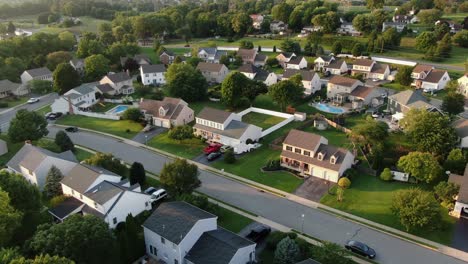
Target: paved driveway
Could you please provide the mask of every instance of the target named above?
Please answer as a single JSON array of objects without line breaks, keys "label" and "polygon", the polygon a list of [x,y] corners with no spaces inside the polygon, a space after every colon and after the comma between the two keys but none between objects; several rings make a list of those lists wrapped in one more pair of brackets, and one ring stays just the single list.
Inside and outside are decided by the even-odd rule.
[{"label": "paved driveway", "polygon": [[148,132],[139,132],[132,140],[140,143],[145,144],[151,140],[154,137],[167,131],[169,129],[161,127],[157,127],[152,130]]},{"label": "paved driveway", "polygon": [[468,253],[468,219],[462,218],[460,218],[457,222],[455,227],[454,234],[452,242],[452,247],[456,248],[460,250],[467,251]]},{"label": "paved driveway", "polygon": [[326,181],[322,179],[315,177],[310,177],[304,180],[303,185],[302,183],[300,187],[298,187],[294,193],[299,196],[316,202],[320,202],[320,198],[328,192],[329,188],[332,188],[335,184],[336,183]]}]

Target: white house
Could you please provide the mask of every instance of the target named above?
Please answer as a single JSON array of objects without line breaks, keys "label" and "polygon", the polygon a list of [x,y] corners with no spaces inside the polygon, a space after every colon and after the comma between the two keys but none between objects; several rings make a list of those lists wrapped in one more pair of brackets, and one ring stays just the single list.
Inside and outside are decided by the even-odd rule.
[{"label": "white house", "polygon": [[456,184],[461,187],[460,188],[458,194],[456,198],[456,202],[454,208],[452,212],[450,212],[451,215],[459,218],[460,217],[468,218],[468,163],[465,168],[464,175],[451,174],[448,181]]},{"label": "white house", "polygon": [[45,184],[47,175],[52,166],[56,166],[62,173],[66,173],[72,169],[76,164],[78,162],[72,152],[68,151],[60,153],[55,153],[32,145],[27,142],[10,160],[7,164],[8,169],[13,172],[20,174],[30,183],[38,186],[38,188],[42,190]]},{"label": "white house", "polygon": [[283,75],[283,79],[288,79],[297,74],[300,74],[302,78],[302,83],[305,89],[303,94],[309,95],[314,93],[320,90],[321,89],[321,85],[320,78],[317,73],[313,72],[314,71],[300,70],[290,69],[286,69]]},{"label": "white house", "polygon": [[345,60],[341,59],[337,60],[334,60],[324,67],[324,71],[327,72],[328,72],[333,75],[340,75],[344,74],[348,72],[348,66]]},{"label": "white house", "polygon": [[251,64],[244,64],[237,70],[240,72],[250,79],[262,82],[268,86],[270,86],[278,82],[277,77],[275,73],[264,70]]},{"label": "white house", "polygon": [[398,33],[402,32],[406,27],[406,23],[398,22],[383,22],[382,27],[382,32],[386,31],[389,28],[395,28]]},{"label": "white house", "polygon": [[307,68],[307,60],[302,56],[294,56],[296,57],[292,57],[289,61],[285,62],[285,68],[288,69],[296,69],[298,70]]},{"label": "white house", "polygon": [[323,71],[325,68],[327,66],[336,59],[335,58],[334,56],[318,56],[314,61],[314,70],[317,71]]},{"label": "white house", "polygon": [[297,171],[305,177],[311,176],[337,183],[339,178],[343,176],[344,172],[354,164],[354,156],[346,149],[328,145],[328,140],[322,136],[293,129],[288,134],[284,141],[280,159],[282,167]]},{"label": "white house", "polygon": [[464,98],[468,98],[468,73],[465,73],[462,77],[457,80],[458,84],[458,92],[463,95],[466,97]]},{"label": "white house", "polygon": [[184,264],[240,264],[253,263],[255,260],[255,243],[240,236],[217,226],[217,216],[207,212],[185,202],[169,202],[161,204],[143,224],[143,228],[147,255],[154,259],[167,263]]},{"label": "white house", "polygon": [[460,141],[460,147],[463,148],[468,148],[468,120],[463,118],[461,118],[453,122],[453,127],[454,127]]},{"label": "white house", "polygon": [[142,82],[145,85],[158,85],[156,86],[162,85],[166,83],[165,75],[166,69],[164,65],[165,64],[157,64],[153,65],[141,65],[140,68],[140,74]]},{"label": "white house", "polygon": [[354,62],[352,70],[352,75],[354,76],[358,74],[362,74],[366,79],[371,79],[386,80],[388,77],[390,73],[390,67],[386,64],[381,64],[369,59],[359,59]]},{"label": "white house", "polygon": [[66,114],[70,113],[71,114],[77,111],[85,111],[100,101],[96,97],[96,93],[100,92],[96,87],[97,83],[85,83],[68,91],[65,94],[54,100],[54,103],[52,103],[51,108],[53,112],[60,112]]},{"label": "white house", "polygon": [[44,67],[40,68],[37,68],[24,71],[21,75],[21,80],[22,84],[27,84],[29,81],[34,80],[40,80],[53,81],[52,73],[48,68]]},{"label": "white house", "polygon": [[23,85],[18,83],[14,83],[6,79],[4,80],[0,80],[0,98],[3,98],[8,96],[13,95],[19,96],[27,94],[30,92],[27,85]]},{"label": "white house", "polygon": [[414,81],[410,84],[416,88],[420,88],[427,92],[437,91],[445,88],[445,87],[450,80],[450,76],[449,76],[447,71],[435,69],[433,66],[421,64],[418,64],[413,70],[411,76]]},{"label": "white house", "polygon": [[194,112],[188,105],[184,100],[177,98],[165,97],[162,101],[156,100],[145,99],[141,99],[139,106],[144,115],[146,120],[148,120],[150,124],[155,126],[169,128],[184,125],[189,123],[194,120]]},{"label": "white house", "polygon": [[273,33],[279,33],[283,32],[288,29],[288,25],[282,21],[277,21],[275,20],[270,22],[270,31]]},{"label": "white house", "polygon": [[200,62],[197,66],[197,68],[202,74],[208,82],[213,83],[222,83],[224,79],[225,79],[229,72],[229,69],[224,65],[225,64]]},{"label": "white house", "polygon": [[197,57],[209,63],[219,63],[222,56],[227,56],[227,51],[223,51],[216,49],[218,48],[205,47],[203,48],[199,48],[197,55]]},{"label": "white house", "polygon": [[132,82],[132,77],[128,73],[124,72],[119,72],[117,73],[111,73],[103,77],[99,82],[100,83],[97,87],[102,93],[106,93],[112,95],[117,95],[121,94],[126,95],[132,94],[134,91],[133,83]]},{"label": "white house", "polygon": [[334,98],[339,94],[351,94],[351,92],[359,86],[363,86],[363,83],[359,80],[341,76],[333,76],[329,81],[327,85],[327,98]]},{"label": "white house", "polygon": [[284,68],[285,67],[285,63],[289,62],[293,57],[296,57],[296,54],[292,52],[290,53],[286,52],[282,52],[276,56],[276,60],[277,59],[279,64]]},{"label": "white house", "polygon": [[197,136],[201,136],[209,141],[233,147],[235,153],[241,153],[250,149],[252,144],[260,139],[262,135],[262,130],[260,127],[242,122],[240,116],[234,113],[224,111],[208,107],[206,107],[195,117],[196,123],[194,126],[194,134]]},{"label": "white house", "polygon": [[358,36],[362,35],[362,33],[354,28],[352,23],[346,22],[342,22],[340,26],[337,31],[337,33],[344,35]]}]

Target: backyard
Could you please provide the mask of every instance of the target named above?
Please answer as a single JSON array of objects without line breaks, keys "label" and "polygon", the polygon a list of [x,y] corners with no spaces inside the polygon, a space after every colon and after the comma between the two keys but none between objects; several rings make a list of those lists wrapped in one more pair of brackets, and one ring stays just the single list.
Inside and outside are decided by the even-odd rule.
[{"label": "backyard", "polygon": [[[352,183],[351,187],[345,191],[343,202],[338,202],[335,195],[328,194],[321,198],[321,203],[346,212],[404,231],[406,231],[404,227],[400,224],[399,220],[391,211],[392,198],[394,193],[399,190],[407,189],[417,187],[427,189],[430,187],[423,185],[412,185],[407,183],[393,182],[385,182],[376,177],[364,174],[362,174],[351,179]],[[442,230],[438,230],[427,232],[427,229],[410,231],[410,233],[444,244],[449,245],[451,241],[455,219],[449,216],[447,210],[441,207],[441,213],[443,217],[443,224],[446,228]]]},{"label": "backyard", "polygon": [[166,132],[156,136],[148,142],[150,146],[170,153],[187,159],[191,159],[201,154],[203,149],[206,145],[204,142],[197,138],[188,139],[182,140],[176,140],[169,138],[168,133]]},{"label": "backyard", "polygon": [[255,112],[250,112],[242,117],[242,121],[249,124],[255,125],[262,128],[262,129],[266,129],[275,125],[285,120],[284,118],[265,114]]},{"label": "backyard", "polygon": [[343,132],[335,128],[331,127],[329,127],[325,130],[319,130],[314,127],[312,125],[302,130],[304,131],[317,134],[322,136],[328,139],[328,144],[340,147],[348,148],[348,149],[352,147],[350,142],[346,134],[346,133]]}]

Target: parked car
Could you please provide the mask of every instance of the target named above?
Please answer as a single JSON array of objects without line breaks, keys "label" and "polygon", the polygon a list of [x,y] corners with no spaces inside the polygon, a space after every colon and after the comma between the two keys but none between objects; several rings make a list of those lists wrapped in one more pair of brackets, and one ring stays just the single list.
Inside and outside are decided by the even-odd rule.
[{"label": "parked car", "polygon": [[206,147],[203,151],[205,154],[206,155],[208,155],[214,152],[218,152],[220,150],[221,146],[220,144],[210,144],[210,145]]},{"label": "parked car", "polygon": [[40,101],[40,99],[38,98],[30,98],[27,102],[28,104],[32,104]]},{"label": "parked car", "polygon": [[221,152],[214,152],[210,153],[207,157],[208,162],[209,161],[213,161],[219,158],[222,154]]},{"label": "parked car", "polygon": [[73,133],[78,131],[78,128],[76,127],[68,127],[64,129],[66,130],[64,131],[71,132]]},{"label": "parked car", "polygon": [[52,112],[49,112],[47,113],[43,116],[47,119],[52,115],[56,114]]},{"label": "parked car", "polygon": [[144,191],[145,194],[149,194],[150,195],[154,193],[154,192],[158,190],[154,187],[150,187],[145,190]]},{"label": "parked car", "polygon": [[246,237],[248,239],[252,241],[257,243],[266,238],[271,231],[271,228],[267,226],[261,225],[252,229]]},{"label": "parked car", "polygon": [[56,112],[54,113],[49,113],[49,115],[45,118],[51,120],[55,120],[63,115],[62,114],[61,112]]},{"label": "parked car", "polygon": [[220,149],[221,154],[222,153],[224,153],[228,150],[232,150],[233,148],[232,147],[227,145],[223,145]]},{"label": "parked car", "polygon": [[371,248],[365,244],[364,243],[353,240],[349,240],[345,245],[345,247],[346,249],[363,256],[373,259],[376,257],[376,253],[374,249]]},{"label": "parked car", "polygon": [[[152,202],[152,203],[162,199],[167,196],[167,194],[166,190],[163,189],[159,189],[152,192],[150,202]],[[151,186],[150,188],[152,188]]]}]

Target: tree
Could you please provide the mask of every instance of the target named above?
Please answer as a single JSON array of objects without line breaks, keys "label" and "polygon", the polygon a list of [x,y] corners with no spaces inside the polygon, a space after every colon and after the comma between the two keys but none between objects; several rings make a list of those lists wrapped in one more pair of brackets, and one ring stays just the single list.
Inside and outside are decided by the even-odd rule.
[{"label": "tree", "polygon": [[437,45],[437,39],[434,33],[429,31],[425,31],[420,34],[420,35],[416,37],[416,46],[415,44],[416,49],[420,50],[421,51],[425,51],[430,50],[428,49]]},{"label": "tree", "polygon": [[254,48],[254,44],[250,41],[242,40],[241,42],[240,40],[239,47],[241,49],[252,49]]},{"label": "tree", "polygon": [[456,200],[455,198],[458,194],[460,189],[460,186],[454,183],[450,182],[441,182],[434,187],[434,192],[438,200],[441,204],[443,206],[452,211]]},{"label": "tree", "polygon": [[[1,247],[0,250],[0,263],[3,263],[8,264],[13,260],[19,258],[21,258],[21,254],[18,248],[5,248]],[[5,200],[1,199],[0,202],[1,203]]]},{"label": "tree", "polygon": [[385,181],[391,181],[393,178],[393,176],[390,169],[389,168],[385,168],[380,175],[380,179],[381,179]]},{"label": "tree", "polygon": [[447,33],[439,42],[437,45],[436,52],[437,56],[443,58],[447,58],[451,56],[450,54],[452,49],[452,42],[451,38],[450,33]]},{"label": "tree", "polygon": [[198,178],[198,167],[193,164],[189,164],[185,159],[181,159],[177,158],[171,163],[166,163],[163,168],[160,174],[160,181],[162,185],[171,195],[176,196],[184,194],[190,194],[197,188],[202,184]]},{"label": "tree", "polygon": [[450,25],[449,27],[448,23],[442,22],[435,25],[434,32],[438,40],[440,40],[448,33],[450,33]]},{"label": "tree", "polygon": [[56,51],[58,52],[53,52],[48,54],[46,57],[46,67],[52,70],[53,72],[58,65],[62,63],[67,63],[67,65],[72,58],[72,54],[71,56],[70,52],[62,51]]},{"label": "tree", "polygon": [[461,47],[466,48],[468,47],[468,30],[462,30],[458,32],[453,36],[453,41]]},{"label": "tree", "polygon": [[[22,214],[13,207],[10,202],[10,198],[7,192],[3,191],[0,187],[0,247],[6,246],[7,244],[12,238],[15,230],[21,223]],[[0,257],[0,261],[2,260]]]},{"label": "tree", "polygon": [[59,196],[63,194],[62,187],[60,182],[63,178],[64,177],[62,173],[56,166],[52,166],[49,171],[46,178],[46,182],[44,186],[44,193],[46,197],[50,199],[56,196]]},{"label": "tree", "polygon": [[67,134],[63,131],[58,131],[55,137],[55,144],[59,146],[62,152],[70,150],[71,151],[75,151],[74,144]]},{"label": "tree", "polygon": [[230,60],[229,56],[225,55],[222,55],[220,58],[219,62],[220,64],[224,64],[226,67],[229,66],[230,62]]},{"label": "tree", "polygon": [[351,185],[351,181],[347,177],[343,177],[339,179],[338,184],[339,187],[344,189],[348,189]]},{"label": "tree", "polygon": [[241,37],[245,35],[246,32],[247,34],[248,29],[251,25],[252,24],[252,20],[248,14],[244,13],[236,13],[238,14],[234,15],[231,21],[232,25],[232,30],[238,34],[236,35]]},{"label": "tree", "polygon": [[397,73],[395,77],[395,81],[400,84],[405,86],[409,86],[411,84],[412,80],[411,76],[412,72],[412,67],[406,66],[401,66],[400,68],[399,66]]},{"label": "tree", "polygon": [[348,253],[344,249],[343,247],[337,244],[328,242],[323,242],[321,246],[312,247],[312,254],[313,258],[321,263],[327,264],[351,264],[355,262],[347,258]]},{"label": "tree", "polygon": [[123,164],[122,164],[120,160],[116,158],[110,153],[104,153],[98,152],[91,157],[85,160],[84,159],[84,163],[91,165],[98,166],[115,173],[121,176],[123,176],[127,175],[127,171],[128,171],[127,167]]},{"label": "tree", "polygon": [[369,9],[375,9],[382,8],[384,6],[384,2],[386,1],[382,0],[367,0],[367,4],[366,4]]},{"label": "tree", "polygon": [[276,249],[274,253],[274,263],[277,264],[293,264],[297,262],[299,260],[300,256],[300,250],[298,246],[295,241],[288,236],[284,238],[277,244]]},{"label": "tree", "polygon": [[186,101],[191,102],[205,99],[208,84],[207,84],[206,80],[200,72],[190,65],[186,64],[172,64],[167,70],[166,75],[165,75],[167,84],[166,85],[168,91],[171,96],[181,98]]},{"label": "tree", "polygon": [[32,80],[27,83],[28,88],[32,91],[31,92],[38,94],[45,94],[49,93],[53,91],[53,84],[51,81],[47,80]]},{"label": "tree", "polygon": [[20,109],[22,110],[17,111],[15,117],[11,120],[10,125],[8,129],[8,137],[14,142],[23,142],[27,140],[37,140],[44,136],[48,134],[47,126],[47,122],[43,116],[34,111],[30,112],[25,109]]},{"label": "tree", "polygon": [[75,262],[71,260],[64,257],[56,256],[51,256],[47,254],[43,255],[43,254],[39,255],[34,257],[36,258],[32,259],[26,259],[22,257],[12,260],[9,264],[75,264]]},{"label": "tree", "polygon": [[372,17],[370,14],[360,14],[356,16],[355,17],[352,22],[354,28],[359,31],[363,32],[364,34],[368,34],[372,32],[375,29]]},{"label": "tree", "polygon": [[107,58],[100,54],[96,55],[92,55],[86,58],[84,62],[85,66],[85,75],[88,80],[95,80],[100,78],[108,73],[110,69],[109,66],[109,61]]},{"label": "tree", "polygon": [[395,28],[391,27],[391,28],[386,29],[383,33],[381,38],[383,42],[383,47],[386,49],[398,49],[400,46],[401,39],[401,35]]},{"label": "tree", "polygon": [[271,10],[271,12],[273,19],[285,22],[286,23],[289,19],[289,17],[291,13],[293,11],[293,7],[286,3],[282,3],[274,6],[273,7]]},{"label": "tree", "polygon": [[281,50],[284,52],[293,52],[297,55],[298,54],[300,54],[301,50],[300,43],[298,42],[296,42],[288,38],[289,39],[284,40],[280,45]]},{"label": "tree", "polygon": [[180,126],[177,126],[170,129],[168,133],[168,137],[175,140],[181,140],[193,138],[193,128],[189,125],[184,125]]},{"label": "tree", "polygon": [[362,54],[364,50],[364,48],[362,44],[358,43],[356,43],[353,47],[352,52],[351,52],[353,56],[357,57],[362,55]]},{"label": "tree", "polygon": [[234,108],[238,107],[241,101],[243,88],[247,86],[250,80],[243,74],[239,72],[235,71],[229,74],[223,81],[221,85],[221,98],[224,103],[228,106]]},{"label": "tree", "polygon": [[420,181],[424,181],[428,183],[432,182],[441,176],[443,170],[442,169],[437,160],[431,154],[422,152],[410,152],[408,155],[400,157],[400,158],[397,164],[398,168],[402,169],[404,172],[408,173],[415,178]]},{"label": "tree", "polygon": [[371,154],[373,162],[372,167],[376,167],[378,168],[382,158],[385,147],[385,142],[388,136],[388,125],[382,121],[378,121],[370,117],[368,117],[365,121],[357,125],[353,130],[351,134],[351,139],[354,143],[358,144],[363,147],[364,151]]},{"label": "tree", "polygon": [[85,58],[90,56],[93,55],[103,54],[105,49],[102,43],[99,41],[95,39],[86,38],[82,38],[78,44],[78,47],[76,55],[80,58]]},{"label": "tree", "polygon": [[438,20],[442,17],[443,13],[441,10],[435,9],[430,9],[426,10],[421,10],[417,15],[418,20],[419,18],[420,23],[428,25],[428,24],[432,24]]},{"label": "tree", "polygon": [[76,43],[76,39],[74,34],[68,31],[64,31],[64,32],[59,33],[58,38],[59,38],[62,49],[69,51],[73,49],[73,48]]},{"label": "tree", "polygon": [[15,33],[16,29],[15,25],[10,21],[7,26],[7,32],[12,34]]},{"label": "tree", "polygon": [[[122,67],[123,70],[125,71],[134,72],[139,69],[140,66],[139,65],[137,61],[136,61],[132,58],[127,58],[125,61],[123,66]],[[177,59],[180,60],[180,58],[178,55],[174,61],[174,63],[178,63],[176,61]]]},{"label": "tree", "polygon": [[336,30],[340,25],[340,18],[337,14],[336,12],[331,12],[331,11],[324,14],[320,14],[313,17],[311,22],[316,26],[321,26],[322,28],[323,33],[332,33],[336,31]]},{"label": "tree", "polygon": [[53,73],[53,80],[54,90],[61,95],[67,92],[71,89],[80,85],[81,83],[80,76],[78,72],[68,63],[62,63],[58,65]]},{"label": "tree", "polygon": [[139,108],[130,108],[126,110],[125,110],[123,114],[122,113],[122,118],[126,120],[130,120],[135,122],[139,122],[143,116]]},{"label": "tree", "polygon": [[444,169],[447,171],[461,175],[463,175],[465,169],[466,161],[462,150],[458,148],[455,148],[450,151],[444,164]]},{"label": "tree", "polygon": [[63,223],[52,225],[51,224],[41,225],[29,243],[29,247],[31,251],[37,254],[47,254],[63,256],[74,260],[78,263],[110,263],[115,255],[115,241],[107,223],[93,215],[80,216],[78,213],[67,218]]},{"label": "tree", "polygon": [[234,151],[232,149],[228,149],[224,154],[224,162],[228,164],[232,164],[236,162],[236,156],[235,158]]},{"label": "tree", "polygon": [[342,50],[342,46],[340,41],[335,41],[333,44],[331,52],[335,55],[341,54]]},{"label": "tree", "polygon": [[458,115],[458,114],[463,112],[464,110],[465,99],[463,95],[459,93],[455,92],[449,92],[446,97],[443,98],[442,106],[441,107],[443,111],[451,115]]},{"label": "tree", "polygon": [[392,204],[391,209],[394,214],[399,217],[401,224],[409,231],[414,228],[421,228],[436,229],[439,225],[441,217],[441,213],[437,202],[433,196],[429,192],[425,192],[419,189],[407,189],[405,190],[400,190],[396,192],[392,200]]},{"label": "tree", "polygon": [[141,163],[137,162],[134,162],[131,166],[129,173],[129,180],[131,185],[138,183],[138,185],[139,183],[142,187],[146,180],[146,173],[144,167]]},{"label": "tree", "polygon": [[303,88],[297,85],[293,82],[289,80],[283,80],[269,87],[269,94],[275,102],[279,104],[281,109],[285,109],[288,104],[295,102],[301,98],[304,92]]}]

